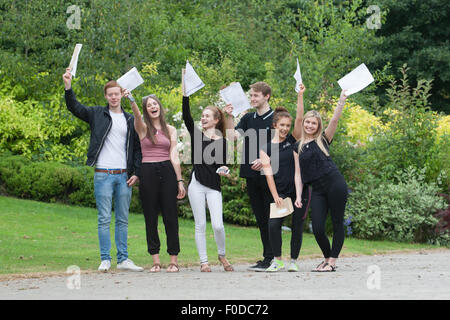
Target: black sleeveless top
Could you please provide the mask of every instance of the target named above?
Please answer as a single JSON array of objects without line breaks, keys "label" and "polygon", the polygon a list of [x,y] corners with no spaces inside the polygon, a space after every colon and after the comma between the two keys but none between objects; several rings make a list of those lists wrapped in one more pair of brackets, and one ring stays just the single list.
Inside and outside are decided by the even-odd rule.
[{"label": "black sleeveless top", "polygon": [[279,195],[287,196],[291,194],[295,193],[295,164],[293,155],[293,151],[296,141],[292,135],[288,135],[285,140],[280,143],[272,143],[264,145],[261,149],[270,157],[274,180]]},{"label": "black sleeveless top", "polygon": [[[304,143],[302,151],[299,156],[299,160],[302,182],[304,184],[310,184],[314,186],[314,182],[318,180],[322,177],[332,172],[337,171],[338,173],[338,168],[332,160],[330,156],[325,155],[319,147],[315,140],[305,144]],[[329,142],[328,141],[324,133],[322,137],[325,148],[329,151],[329,145],[333,141]],[[294,146],[294,151],[298,153],[299,141]]]}]

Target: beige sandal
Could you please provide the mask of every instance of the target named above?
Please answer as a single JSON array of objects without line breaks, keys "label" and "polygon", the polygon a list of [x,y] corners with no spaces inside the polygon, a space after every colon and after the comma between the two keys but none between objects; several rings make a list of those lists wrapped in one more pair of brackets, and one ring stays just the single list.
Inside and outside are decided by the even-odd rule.
[{"label": "beige sandal", "polygon": [[[169,273],[175,273],[179,272],[179,268],[177,264],[173,263],[170,263],[166,271]],[[172,267],[174,267],[177,269],[174,271],[170,271],[168,270]]]},{"label": "beige sandal", "polygon": [[150,270],[151,273],[157,273],[161,271],[161,264],[157,263],[155,264],[154,264]]},{"label": "beige sandal", "polygon": [[211,272],[211,269],[207,263],[203,263],[202,265],[201,263],[200,270],[202,272]]},{"label": "beige sandal", "polygon": [[322,261],[316,268],[311,270],[311,272],[320,272],[319,270],[324,267],[327,263],[328,262]]},{"label": "beige sandal", "polygon": [[[221,263],[223,267],[226,272],[230,272],[234,271],[234,269],[230,263],[229,263],[225,257],[226,256],[223,256],[219,255],[218,258],[219,262]],[[222,259],[220,258],[225,259],[226,263],[225,263],[221,260]]]}]

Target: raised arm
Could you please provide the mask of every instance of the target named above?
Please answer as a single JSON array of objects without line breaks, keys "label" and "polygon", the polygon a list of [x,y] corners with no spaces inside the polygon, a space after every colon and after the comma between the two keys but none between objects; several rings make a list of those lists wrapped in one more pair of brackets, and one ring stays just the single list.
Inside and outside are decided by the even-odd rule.
[{"label": "raised arm", "polygon": [[191,135],[192,137],[195,126],[194,121],[191,114],[190,109],[189,101],[189,97],[185,96],[183,96],[182,107],[182,114],[183,120],[186,126],[186,127]]},{"label": "raised arm", "polygon": [[337,129],[339,119],[342,113],[347,97],[345,94],[344,90],[342,90],[338,103],[334,111],[333,117],[331,119],[326,129],[325,130],[325,134],[328,140],[328,142],[331,142]]},{"label": "raised arm", "polygon": [[89,122],[90,116],[90,112],[92,109],[85,106],[78,101],[71,87],[72,76],[70,72],[72,70],[68,67],[63,75],[63,79],[65,87],[65,97],[66,105],[69,111],[77,117],[85,122]]},{"label": "raised arm", "polygon": [[185,74],[185,69],[182,69],[182,91],[183,95],[182,106],[182,117],[187,129],[191,135],[192,138],[193,136],[195,125],[190,111],[189,96],[186,95],[185,90],[185,80],[184,82]]},{"label": "raised arm", "polygon": [[297,100],[297,107],[296,116],[294,124],[294,128],[292,134],[293,137],[297,140],[301,139],[302,129],[302,124],[304,112],[303,94],[306,89],[304,85],[300,83],[299,89],[300,89],[298,93]]},{"label": "raised arm", "polygon": [[129,99],[132,109],[134,116],[134,123],[135,129],[138,135],[141,140],[146,136],[147,132],[147,127],[143,119],[139,109],[136,103],[134,98],[129,91],[125,89],[123,92],[123,96]]}]

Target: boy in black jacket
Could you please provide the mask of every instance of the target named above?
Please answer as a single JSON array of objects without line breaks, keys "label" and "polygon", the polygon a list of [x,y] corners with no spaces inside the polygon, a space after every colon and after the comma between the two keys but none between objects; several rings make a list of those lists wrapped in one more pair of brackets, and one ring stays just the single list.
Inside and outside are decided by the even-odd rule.
[{"label": "boy in black jacket", "polygon": [[115,205],[115,239],[117,250],[117,269],[137,271],[143,271],[142,267],[136,266],[128,257],[127,245],[128,231],[128,215],[131,198],[132,186],[138,181],[139,169],[142,157],[139,139],[134,129],[134,117],[123,110],[120,104],[122,93],[121,87],[114,81],[108,82],[104,88],[105,98],[108,102],[107,106],[87,107],[78,102],[71,87],[72,76],[69,67],[63,77],[65,88],[65,99],[68,110],[78,118],[90,124],[90,142],[87,157],[87,165],[96,167],[94,178],[94,189],[98,214],[98,231],[101,260],[98,270],[105,272],[109,270],[111,265],[111,258],[110,253],[111,245],[109,228],[111,220],[113,197]]}]

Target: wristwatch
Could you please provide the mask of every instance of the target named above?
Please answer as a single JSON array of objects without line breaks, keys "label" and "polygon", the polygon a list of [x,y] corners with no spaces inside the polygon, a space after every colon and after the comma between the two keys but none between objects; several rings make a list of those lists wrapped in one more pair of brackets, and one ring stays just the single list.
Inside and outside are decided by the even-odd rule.
[{"label": "wristwatch", "polygon": [[129,101],[133,103],[134,101],[135,103],[135,100],[133,96],[132,97],[131,92],[128,96]]}]

